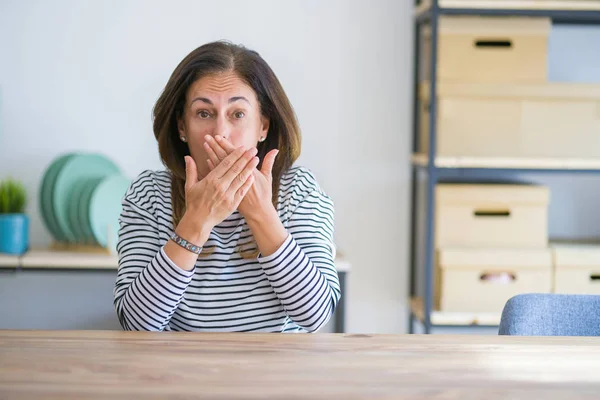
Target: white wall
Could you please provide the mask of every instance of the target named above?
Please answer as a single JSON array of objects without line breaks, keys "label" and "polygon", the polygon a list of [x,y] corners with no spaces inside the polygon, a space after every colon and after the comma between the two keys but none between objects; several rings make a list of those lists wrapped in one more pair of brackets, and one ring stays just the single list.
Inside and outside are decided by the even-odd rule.
[{"label": "white wall", "polygon": [[[598,197],[598,188],[600,184],[600,177],[597,173],[593,175],[529,176],[523,177],[527,180],[533,180],[549,186],[551,191],[549,234],[551,238],[588,239],[593,238],[600,238],[600,215],[597,211]],[[548,55],[549,80],[557,82],[600,84],[600,25],[554,25],[550,35]]]},{"label": "white wall", "polygon": [[161,168],[151,128],[151,108],[176,64],[192,49],[211,40],[228,39],[259,51],[279,76],[298,114],[304,136],[301,163],[312,169],[337,205],[337,243],[353,266],[347,293],[348,331],[377,333],[402,332],[406,326],[408,238],[409,143],[412,49],[411,0],[384,0],[206,1],[60,0],[5,0],[0,3],[0,102],[2,109],[0,136],[0,177],[11,175],[24,180],[32,198],[27,210],[32,220],[32,245],[45,247],[50,240],[38,213],[37,192],[43,171],[56,155],[71,150],[97,151],[113,158],[131,178],[146,168]]}]

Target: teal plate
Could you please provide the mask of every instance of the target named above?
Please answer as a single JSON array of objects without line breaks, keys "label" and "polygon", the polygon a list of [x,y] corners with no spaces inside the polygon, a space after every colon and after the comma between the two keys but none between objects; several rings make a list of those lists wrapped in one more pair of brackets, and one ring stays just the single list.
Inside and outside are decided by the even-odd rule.
[{"label": "teal plate", "polygon": [[[80,208],[85,207],[84,204],[85,188],[97,180],[94,178],[82,178],[73,185],[73,193],[69,200],[68,216],[69,226],[71,230],[75,235],[77,243],[86,244],[90,236],[85,233],[84,223],[81,218],[80,213]],[[88,203],[89,201],[89,195],[88,197]]]},{"label": "teal plate", "polygon": [[52,188],[55,183],[56,177],[60,170],[66,163],[69,159],[73,157],[74,153],[69,153],[54,159],[46,170],[42,180],[39,196],[40,209],[43,221],[45,225],[55,240],[60,241],[64,241],[67,239],[62,236],[59,230],[54,213],[52,203]]},{"label": "teal plate", "polygon": [[56,178],[56,181],[52,188],[52,203],[59,232],[70,242],[76,242],[77,238],[76,233],[72,231],[68,219],[70,203],[70,199],[74,194],[74,190],[76,190],[76,184],[82,179],[100,178],[112,175],[119,174],[119,169],[112,161],[101,155],[97,154],[77,154],[68,160],[60,170]]},{"label": "teal plate", "polygon": [[103,247],[115,246],[118,238],[119,222],[119,218],[122,208],[122,201],[132,181],[121,175],[114,175],[104,179],[94,190],[91,199],[89,210],[90,225],[96,242]]},{"label": "teal plate", "polygon": [[91,197],[95,189],[104,178],[94,178],[89,180],[83,188],[78,210],[80,226],[80,228],[83,232],[84,238],[84,243],[92,245],[96,245],[98,244],[95,239],[90,224],[90,205]]}]

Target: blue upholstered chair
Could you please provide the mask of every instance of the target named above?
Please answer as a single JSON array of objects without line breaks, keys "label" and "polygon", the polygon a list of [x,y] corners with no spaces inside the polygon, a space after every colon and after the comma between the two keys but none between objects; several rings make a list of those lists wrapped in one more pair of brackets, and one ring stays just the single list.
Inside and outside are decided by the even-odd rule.
[{"label": "blue upholstered chair", "polygon": [[600,336],[600,296],[584,295],[538,294],[524,294],[513,297],[506,303],[502,315],[499,330],[499,335],[544,336]]}]

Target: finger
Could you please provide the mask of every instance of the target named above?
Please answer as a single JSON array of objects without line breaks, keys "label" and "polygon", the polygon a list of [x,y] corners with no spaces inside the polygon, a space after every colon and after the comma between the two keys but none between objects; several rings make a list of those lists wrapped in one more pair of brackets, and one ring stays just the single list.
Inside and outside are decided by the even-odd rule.
[{"label": "finger", "polygon": [[256,171],[256,168],[260,161],[258,157],[253,157],[246,165],[243,169],[233,180],[230,185],[229,190],[230,192],[235,193],[240,189],[249,177],[254,175],[254,171]]},{"label": "finger", "polygon": [[220,179],[225,175],[238,159],[244,155],[247,151],[245,147],[239,146],[234,152],[229,155],[224,159],[217,165],[215,165],[215,169],[211,173],[215,178]]},{"label": "finger", "polygon": [[275,149],[269,152],[264,158],[263,163],[261,170],[262,173],[266,176],[270,177],[272,173],[272,169],[275,161],[275,159],[279,152],[279,150]]},{"label": "finger", "polygon": [[191,156],[185,156],[186,173],[185,190],[188,191],[194,184],[198,182],[198,175],[197,168],[195,162]]},{"label": "finger", "polygon": [[204,143],[204,148],[210,160],[215,166],[219,164],[221,160],[219,158],[212,148],[207,142]]},{"label": "finger", "polygon": [[215,166],[210,159],[207,159],[207,163],[210,171],[214,170],[215,168]]},{"label": "finger", "polygon": [[231,166],[231,168],[222,176],[221,180],[227,184],[227,187],[230,187],[232,182],[237,178],[237,176],[243,172],[249,162],[251,162],[257,151],[256,148],[251,148]]},{"label": "finger", "polygon": [[215,135],[215,139],[228,154],[235,150],[235,146],[226,138],[223,137],[219,135]]},{"label": "finger", "polygon": [[221,146],[212,136],[208,135],[206,135],[205,139],[208,144],[217,156],[219,160],[223,160],[228,154]]},{"label": "finger", "polygon": [[237,191],[235,195],[235,199],[236,207],[237,208],[254,183],[254,174],[250,174],[248,178],[244,183]]}]

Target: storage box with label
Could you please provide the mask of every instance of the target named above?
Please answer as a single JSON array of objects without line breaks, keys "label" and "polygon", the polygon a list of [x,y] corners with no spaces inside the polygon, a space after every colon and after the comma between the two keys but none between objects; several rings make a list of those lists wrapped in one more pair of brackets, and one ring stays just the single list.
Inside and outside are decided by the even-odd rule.
[{"label": "storage box with label", "polygon": [[548,243],[548,219],[549,189],[543,186],[512,184],[437,184],[436,189],[435,228],[436,248],[455,247],[482,247],[546,248]]},{"label": "storage box with label", "polygon": [[[437,156],[509,158],[552,158],[595,159],[600,158],[600,84],[549,83],[541,85],[450,84],[438,83],[436,144]],[[421,111],[419,149],[421,153],[427,152],[429,145],[429,85],[424,83],[421,87],[422,106]]]},{"label": "storage box with label", "polygon": [[[547,63],[548,41],[551,26],[551,19],[542,17],[503,17],[463,16],[444,16],[439,19],[438,62],[437,77],[439,82],[480,83],[538,83],[547,81],[548,71]],[[429,26],[424,26],[422,33],[424,61],[421,65],[430,66],[431,32]],[[429,77],[428,71],[424,69],[425,77]]]},{"label": "storage box with label", "polygon": [[554,292],[562,294],[591,294],[600,295],[600,244],[586,244],[576,245],[558,244],[552,246],[554,257]]},{"label": "storage box with label", "polygon": [[500,313],[508,300],[515,295],[525,293],[550,293],[552,288],[552,254],[550,249],[481,249],[442,249],[437,254],[436,289],[436,302],[439,310],[447,312],[481,312]]}]

